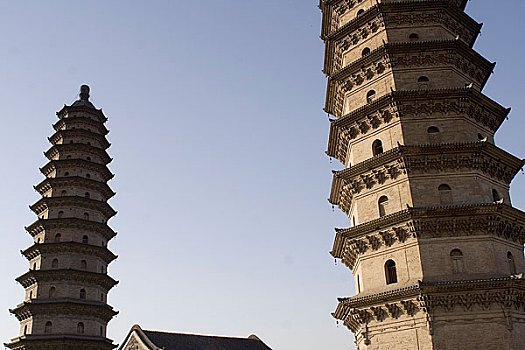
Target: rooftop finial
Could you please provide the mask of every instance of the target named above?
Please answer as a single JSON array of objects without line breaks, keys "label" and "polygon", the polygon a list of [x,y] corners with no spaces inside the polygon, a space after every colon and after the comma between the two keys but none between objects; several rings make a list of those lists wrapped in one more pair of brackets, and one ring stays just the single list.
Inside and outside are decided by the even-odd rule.
[{"label": "rooftop finial", "polygon": [[90,100],[89,99],[90,94],[89,96],[90,89],[88,85],[82,85],[80,88],[80,93],[79,95],[81,100],[86,101]]}]

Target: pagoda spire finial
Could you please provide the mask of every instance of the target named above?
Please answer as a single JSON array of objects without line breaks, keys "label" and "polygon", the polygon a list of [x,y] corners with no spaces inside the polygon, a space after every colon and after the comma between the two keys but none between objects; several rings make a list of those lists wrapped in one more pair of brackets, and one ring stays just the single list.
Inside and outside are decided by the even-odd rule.
[{"label": "pagoda spire finial", "polygon": [[87,85],[81,85],[80,89],[80,93],[79,94],[80,100],[85,101],[89,101],[89,97],[90,97],[89,93],[90,91],[90,87]]}]

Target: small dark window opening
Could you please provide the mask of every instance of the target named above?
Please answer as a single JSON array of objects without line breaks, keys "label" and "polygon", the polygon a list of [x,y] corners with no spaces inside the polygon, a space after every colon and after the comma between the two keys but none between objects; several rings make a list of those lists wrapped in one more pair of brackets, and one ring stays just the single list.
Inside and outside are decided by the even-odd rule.
[{"label": "small dark window opening", "polygon": [[367,98],[367,103],[371,103],[374,99],[376,94],[375,90],[371,90],[367,93],[366,100]]},{"label": "small dark window opening", "polygon": [[88,174],[90,173],[86,174],[86,178],[90,178],[90,174]]},{"label": "small dark window opening", "polygon": [[51,333],[52,331],[52,322],[48,321],[45,325],[45,333]]},{"label": "small dark window opening", "polygon": [[87,235],[84,235],[82,238],[82,243],[84,244],[88,244],[89,239]]},{"label": "small dark window opening", "polygon": [[418,78],[418,82],[421,83],[429,82],[430,81],[428,77],[426,76],[422,76]]},{"label": "small dark window opening", "polygon": [[65,176],[69,176],[69,172],[65,172],[64,175]]},{"label": "small dark window opening", "polygon": [[56,289],[55,287],[51,287],[49,290],[49,298],[54,298],[56,294]]},{"label": "small dark window opening", "polygon": [[61,240],[61,234],[56,234],[55,237],[55,242],[60,242]]},{"label": "small dark window opening", "polygon": [[388,197],[386,196],[381,196],[378,201],[379,216],[381,217],[385,216],[387,212],[386,209],[386,208],[388,204]]},{"label": "small dark window opening", "polygon": [[427,131],[429,134],[433,134],[438,133],[440,132],[439,128],[435,126],[432,126],[428,128]]},{"label": "small dark window opening", "polygon": [[64,212],[63,211],[59,211],[58,214],[58,218],[62,218],[64,214]]},{"label": "small dark window opening", "polygon": [[515,261],[512,253],[510,252],[508,252],[507,255],[507,259],[509,266],[510,274],[512,275],[516,275],[517,273],[517,271]]},{"label": "small dark window opening", "polygon": [[409,35],[409,39],[412,41],[418,40],[419,39],[419,35],[416,33],[412,33]]},{"label": "small dark window opening", "polygon": [[481,133],[478,133],[477,136],[479,141],[481,141],[485,139]]},{"label": "small dark window opening", "polygon": [[87,157],[86,160],[91,161],[91,157]]},{"label": "small dark window opening", "polygon": [[369,55],[371,53],[371,49],[367,47],[362,50],[362,55],[363,57]]},{"label": "small dark window opening", "polygon": [[379,140],[375,140],[372,145],[373,156],[376,156],[384,152],[383,149],[382,141],[378,139]]},{"label": "small dark window opening", "polygon": [[452,261],[453,273],[457,274],[463,272],[464,268],[463,263],[463,254],[461,250],[457,249],[453,249],[450,254],[451,259]]},{"label": "small dark window opening", "polygon": [[361,276],[357,275],[357,292],[360,293],[361,291],[360,281],[360,277]]},{"label": "small dark window opening", "polygon": [[493,200],[494,202],[498,202],[501,201],[502,198],[501,197],[496,189],[493,189],[492,192]]},{"label": "small dark window opening", "polygon": [[440,198],[440,204],[445,205],[447,205],[452,204],[453,200],[452,195],[452,191],[450,186],[446,184],[441,184],[438,188],[438,190]]},{"label": "small dark window opening", "polygon": [[86,291],[85,289],[81,289],[79,295],[80,299],[85,300],[86,298]]},{"label": "small dark window opening", "polygon": [[365,11],[364,9],[360,9],[357,13],[357,16],[361,16]]},{"label": "small dark window opening", "polygon": [[90,198],[90,193],[88,192],[85,193],[85,198]]},{"label": "small dark window opening", "polygon": [[84,220],[89,220],[89,214],[88,213],[85,213],[83,214]]},{"label": "small dark window opening", "polygon": [[385,269],[386,283],[388,284],[392,284],[397,283],[397,276],[396,265],[394,261],[392,260],[388,260],[385,264]]},{"label": "small dark window opening", "polygon": [[33,263],[33,270],[36,270],[37,268],[37,264],[35,263]]},{"label": "small dark window opening", "polygon": [[83,270],[87,269],[87,262],[86,260],[82,260],[80,264],[81,269],[83,269]]},{"label": "small dark window opening", "polygon": [[80,334],[84,334],[84,324],[81,322],[77,324],[77,333]]},{"label": "small dark window opening", "polygon": [[52,260],[52,268],[58,268],[58,258],[57,260],[56,258]]}]

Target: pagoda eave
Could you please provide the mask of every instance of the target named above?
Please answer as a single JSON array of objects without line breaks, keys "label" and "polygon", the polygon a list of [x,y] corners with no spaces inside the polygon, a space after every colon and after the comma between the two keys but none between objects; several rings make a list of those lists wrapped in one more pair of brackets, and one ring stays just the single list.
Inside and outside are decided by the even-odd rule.
[{"label": "pagoda eave", "polygon": [[85,185],[89,188],[97,190],[103,195],[105,200],[109,200],[111,198],[116,194],[106,183],[91,179],[83,177],[77,176],[68,176],[70,177],[50,178],[46,178],[40,183],[34,187],[36,191],[43,195],[50,190],[55,186],[65,185],[69,185],[77,183],[81,183]]},{"label": "pagoda eave", "polygon": [[78,196],[64,196],[62,197],[44,197],[34,204],[30,206],[30,209],[38,215],[42,213],[45,210],[51,207],[62,206],[75,206],[90,209],[97,210],[101,213],[108,219],[116,215],[118,213],[106,202],[84,197]]},{"label": "pagoda eave", "polygon": [[107,117],[103,114],[102,109],[96,109],[85,106],[70,106],[64,105],[64,107],[59,111],[55,114],[61,119],[65,117],[64,116],[71,112],[85,112],[92,115],[97,116],[100,122],[104,123],[107,121]]},{"label": "pagoda eave", "polygon": [[26,335],[12,339],[11,343],[6,343],[3,345],[13,350],[69,350],[73,349],[78,350],[111,350],[117,347],[112,340],[106,338],[75,335]]},{"label": "pagoda eave", "polygon": [[80,253],[98,257],[108,264],[117,259],[117,256],[107,249],[107,247],[90,245],[72,241],[70,242],[39,243],[38,242],[20,253],[29,261],[34,258],[46,253],[55,253],[80,252]]},{"label": "pagoda eave", "polygon": [[62,218],[60,219],[39,219],[29,226],[25,228],[27,232],[31,234],[33,237],[42,232],[48,229],[57,228],[69,228],[73,227],[82,228],[88,228],[100,233],[105,237],[108,242],[118,234],[110,228],[106,223],[102,223],[76,218]]},{"label": "pagoda eave", "polygon": [[40,301],[34,300],[30,302],[25,302],[19,305],[14,309],[8,310],[20,321],[33,317],[35,314],[58,315],[70,314],[75,315],[81,314],[99,318],[105,320],[103,321],[108,322],[119,313],[107,304],[87,300],[67,299],[57,299],[55,300],[44,300]]},{"label": "pagoda eave", "polygon": [[119,282],[111,278],[107,274],[74,269],[54,269],[50,270],[31,270],[15,279],[25,288],[29,287],[40,281],[56,281],[60,280],[69,281],[76,281],[85,283],[87,282],[99,285],[107,289],[108,291],[118,284]]},{"label": "pagoda eave", "polygon": [[[421,113],[415,106],[420,101],[440,103],[447,109],[442,111],[450,116],[460,117],[464,116],[482,125],[493,132],[497,131],[510,112],[510,108],[506,108],[498,104],[475,89],[468,88],[452,89],[413,90],[395,91],[376,100],[331,122],[327,155],[337,159],[343,163],[346,155],[347,143],[361,134],[365,134],[396,118],[407,119],[413,116],[417,116]],[[370,116],[375,116],[376,125],[370,123]],[[368,130],[362,130],[363,125],[367,126]]]},{"label": "pagoda eave", "polygon": [[63,130],[69,130],[65,129],[66,125],[66,120],[70,122],[79,121],[81,121],[99,130],[100,134],[104,136],[108,134],[109,130],[105,127],[103,123],[84,117],[73,117],[69,116],[68,118],[62,119],[61,119],[53,125],[53,127],[56,131]]}]

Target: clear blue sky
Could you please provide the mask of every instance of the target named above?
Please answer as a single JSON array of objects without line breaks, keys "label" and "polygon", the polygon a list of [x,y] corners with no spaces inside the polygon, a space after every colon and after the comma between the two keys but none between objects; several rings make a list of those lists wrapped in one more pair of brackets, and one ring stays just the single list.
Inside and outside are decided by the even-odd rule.
[{"label": "clear blue sky", "polygon": [[[110,267],[110,274],[121,282],[111,293],[108,301],[121,312],[109,325],[109,335],[119,343],[135,322],[148,329],[236,336],[256,334],[275,349],[353,349],[353,336],[330,317],[338,297],[353,294],[352,276],[346,268],[335,265],[329,253],[334,238],[333,227],[347,227],[347,219],[327,204],[332,169],[342,167],[325,157],[329,123],[323,112],[325,79],[321,72],[323,56],[317,0],[81,1],[0,1],[0,113],[3,129],[0,145],[3,151],[0,214],[0,231],[3,240],[0,249],[0,340],[5,341],[18,334],[18,322],[7,311],[23,300],[23,289],[13,279],[29,268],[19,251],[32,243],[22,227],[36,219],[27,207],[39,198],[31,186],[43,180],[38,168],[47,163],[42,153],[47,148],[57,110],[75,99],[79,85],[86,83],[92,87],[92,101],[108,115],[110,153],[114,160],[110,167],[117,177],[109,183],[118,194],[110,203],[120,213],[109,223],[119,234],[110,247],[120,258]],[[477,0],[469,3],[468,12],[486,25],[475,48],[498,65],[484,92],[506,106],[513,106],[513,112],[496,137],[499,145],[511,152],[525,158],[525,129],[523,19],[525,4],[522,0]],[[525,176],[519,174],[512,189],[514,206],[525,208]]]}]

